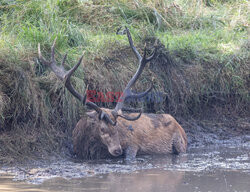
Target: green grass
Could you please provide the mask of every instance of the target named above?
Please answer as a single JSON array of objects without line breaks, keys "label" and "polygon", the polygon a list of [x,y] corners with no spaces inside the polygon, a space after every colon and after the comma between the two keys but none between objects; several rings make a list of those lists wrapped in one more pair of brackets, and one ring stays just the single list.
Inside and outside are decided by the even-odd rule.
[{"label": "green grass", "polygon": [[[158,38],[165,47],[161,49],[159,58],[168,59],[169,63],[165,63],[159,59],[146,69],[136,88],[141,90],[148,85],[149,80],[154,76],[156,91],[164,91],[166,99],[161,105],[153,104],[152,110],[156,112],[162,111],[177,115],[198,115],[215,106],[236,111],[239,114],[246,114],[249,109],[249,43],[249,2],[245,0],[232,1],[228,0],[172,0],[168,1],[136,0],[100,0],[96,1],[84,0],[1,0],[0,5],[0,146],[0,161],[8,161],[23,154],[30,156],[35,154],[54,151],[70,140],[71,130],[84,112],[84,108],[63,88],[63,84],[45,67],[40,64],[37,58],[37,44],[40,43],[43,54],[48,58],[52,41],[57,37],[56,52],[56,58],[59,62],[65,53],[69,54],[66,68],[71,68],[85,51],[83,66],[79,68],[73,78],[73,82],[79,91],[83,92],[88,83],[90,89],[96,89],[100,91],[120,91],[137,67],[134,56],[129,47],[126,36],[115,35],[117,28],[121,26],[128,26],[138,49],[142,50],[143,44],[151,38]],[[28,137],[24,141],[18,140],[12,143],[18,137],[23,138]],[[114,107],[110,104],[101,104],[107,107]]]}]

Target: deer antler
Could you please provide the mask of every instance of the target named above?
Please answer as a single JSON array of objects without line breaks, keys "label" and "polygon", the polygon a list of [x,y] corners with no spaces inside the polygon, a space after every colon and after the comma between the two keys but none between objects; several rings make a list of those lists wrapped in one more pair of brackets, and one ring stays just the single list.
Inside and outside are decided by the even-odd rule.
[{"label": "deer antler", "polygon": [[112,121],[107,113],[105,112],[94,103],[86,99],[86,93],[84,96],[75,90],[70,81],[70,79],[73,73],[74,73],[81,63],[83,58],[83,54],[80,58],[77,64],[71,69],[67,71],[65,70],[64,65],[67,58],[67,54],[65,54],[60,66],[58,66],[55,60],[55,51],[56,37],[51,48],[51,57],[50,61],[47,61],[42,55],[40,49],[40,42],[38,45],[38,51],[39,59],[41,62],[43,64],[49,67],[55,74],[58,78],[64,82],[65,86],[69,91],[70,93],[84,104],[85,104],[96,111],[99,115],[100,120],[101,119],[105,118],[107,121],[113,125],[117,124],[116,123]]},{"label": "deer antler", "polygon": [[[123,107],[124,103],[127,98],[139,98],[143,97],[149,93],[152,89],[153,86],[151,85],[152,86],[145,91],[145,92],[138,94],[134,94],[131,90],[131,88],[135,83],[140,76],[147,63],[149,62],[155,57],[157,49],[157,46],[155,46],[155,47],[152,54],[148,57],[146,57],[146,51],[147,53],[146,44],[144,48],[144,53],[142,57],[135,47],[129,30],[126,26],[125,29],[122,33],[123,35],[125,31],[126,32],[129,42],[131,48],[137,58],[139,62],[139,66],[136,72],[129,82],[128,83],[123,92],[123,94],[120,99],[121,101],[122,102],[118,102],[115,108],[112,112],[112,113],[115,118],[115,119],[119,116],[128,120],[133,121],[139,119],[142,112],[140,111],[139,115],[137,117],[133,118],[123,115],[122,112]],[[120,34],[118,30],[116,34]]]}]

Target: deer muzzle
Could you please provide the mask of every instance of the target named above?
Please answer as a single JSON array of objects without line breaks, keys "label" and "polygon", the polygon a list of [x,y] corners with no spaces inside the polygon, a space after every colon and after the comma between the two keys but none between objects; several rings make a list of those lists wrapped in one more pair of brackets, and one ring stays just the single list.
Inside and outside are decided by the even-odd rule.
[{"label": "deer muzzle", "polygon": [[109,149],[111,148],[108,149],[111,155],[115,156],[119,156],[122,155],[123,151],[120,145],[118,146],[120,147],[113,148]]}]

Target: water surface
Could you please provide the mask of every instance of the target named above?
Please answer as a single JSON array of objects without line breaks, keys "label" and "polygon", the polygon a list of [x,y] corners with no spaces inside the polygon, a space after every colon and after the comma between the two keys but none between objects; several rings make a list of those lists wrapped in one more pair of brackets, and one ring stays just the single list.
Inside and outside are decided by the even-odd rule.
[{"label": "water surface", "polygon": [[46,163],[38,163],[35,165],[30,165],[15,167],[2,167],[0,174],[0,191],[49,191],[53,192],[58,191],[107,191],[114,192],[118,191],[141,192],[156,192],[175,191],[182,192],[205,191],[219,191],[223,192],[230,191],[250,192],[250,145],[247,144],[239,147],[233,146],[228,146],[192,149],[186,154],[178,156],[163,156],[159,157],[145,156],[139,158],[134,162],[126,162],[121,159],[84,162],[77,162],[70,160],[63,160]]}]

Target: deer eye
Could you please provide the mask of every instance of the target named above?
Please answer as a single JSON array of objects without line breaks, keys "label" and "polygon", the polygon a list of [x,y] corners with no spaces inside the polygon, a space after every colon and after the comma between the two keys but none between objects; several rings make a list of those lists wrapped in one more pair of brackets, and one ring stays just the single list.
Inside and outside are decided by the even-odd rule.
[{"label": "deer eye", "polygon": [[100,128],[101,132],[105,132],[105,128]]}]

